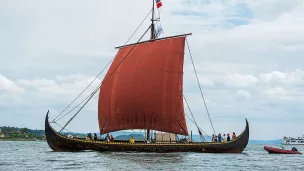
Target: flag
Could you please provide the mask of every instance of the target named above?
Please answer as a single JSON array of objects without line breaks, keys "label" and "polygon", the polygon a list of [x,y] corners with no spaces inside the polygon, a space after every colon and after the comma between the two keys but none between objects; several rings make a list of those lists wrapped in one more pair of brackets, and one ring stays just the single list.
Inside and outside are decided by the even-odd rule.
[{"label": "flag", "polygon": [[163,5],[162,4],[161,0],[156,0],[156,4],[157,8],[159,8]]},{"label": "flag", "polygon": [[155,31],[155,36],[157,39],[162,32],[163,34],[163,30],[161,26],[159,26]]}]

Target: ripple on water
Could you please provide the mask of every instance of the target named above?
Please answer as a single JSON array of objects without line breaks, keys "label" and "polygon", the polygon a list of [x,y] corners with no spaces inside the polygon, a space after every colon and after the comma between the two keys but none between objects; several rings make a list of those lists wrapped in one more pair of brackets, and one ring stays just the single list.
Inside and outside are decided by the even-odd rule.
[{"label": "ripple on water", "polygon": [[[52,152],[46,142],[0,142],[0,170],[12,170],[16,171],[25,170],[107,170],[130,170],[134,171],[157,170],[227,170],[238,170],[242,171],[255,170],[304,170],[304,159],[303,155],[272,155],[263,150],[263,145],[248,145],[243,154],[217,154],[195,153],[133,153],[107,152],[103,153],[99,152]],[[304,146],[298,147],[299,151],[304,151]]]}]

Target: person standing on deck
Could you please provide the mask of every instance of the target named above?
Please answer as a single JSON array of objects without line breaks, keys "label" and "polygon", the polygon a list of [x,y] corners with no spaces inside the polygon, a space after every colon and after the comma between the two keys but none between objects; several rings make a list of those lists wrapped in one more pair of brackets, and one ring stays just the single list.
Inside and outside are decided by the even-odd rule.
[{"label": "person standing on deck", "polygon": [[232,139],[235,140],[236,138],[236,136],[235,132],[233,132]]},{"label": "person standing on deck", "polygon": [[230,137],[228,133],[227,136],[227,141],[230,141]]},{"label": "person standing on deck", "polygon": [[135,140],[133,136],[129,139],[129,143],[133,144],[134,142],[135,144]]},{"label": "person standing on deck", "polygon": [[112,134],[110,134],[110,142],[114,142],[114,136],[113,138]]},{"label": "person standing on deck", "polygon": [[88,136],[90,140],[92,140],[92,136],[91,133],[88,133]]},{"label": "person standing on deck", "polygon": [[222,142],[222,137],[220,133],[218,135],[218,142]]},{"label": "person standing on deck", "polygon": [[226,134],[223,134],[222,141],[222,142],[226,142],[227,141]]},{"label": "person standing on deck", "polygon": [[110,142],[110,137],[108,133],[105,138],[106,143],[107,142]]}]

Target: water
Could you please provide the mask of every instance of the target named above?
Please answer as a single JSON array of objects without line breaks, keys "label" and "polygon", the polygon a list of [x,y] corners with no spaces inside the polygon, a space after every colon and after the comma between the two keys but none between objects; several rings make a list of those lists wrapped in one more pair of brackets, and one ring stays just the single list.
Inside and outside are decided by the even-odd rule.
[{"label": "water", "polygon": [[[245,171],[252,170],[304,170],[304,155],[281,155],[269,154],[263,150],[263,145],[248,145],[242,154],[215,154],[193,153],[170,153],[166,154],[156,153],[119,153],[109,152],[105,153],[97,152],[52,152],[46,142],[8,142],[0,141],[0,171],[12,170],[16,171],[27,170],[91,170],[130,170],[134,171],[155,170],[177,170],[189,170],[193,171],[198,170],[247,170]],[[298,150],[304,152],[304,146],[297,146]],[[292,147],[284,147],[288,148]]]}]

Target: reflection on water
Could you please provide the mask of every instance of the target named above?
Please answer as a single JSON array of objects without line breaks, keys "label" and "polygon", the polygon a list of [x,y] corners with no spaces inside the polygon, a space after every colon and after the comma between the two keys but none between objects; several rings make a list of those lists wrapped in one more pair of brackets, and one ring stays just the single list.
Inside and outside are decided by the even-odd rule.
[{"label": "reflection on water", "polygon": [[[92,151],[84,152],[52,152],[46,142],[6,142],[0,141],[0,170],[54,170],[130,170],[134,171],[151,170],[225,170],[304,170],[304,155],[281,155],[269,154],[263,149],[263,145],[248,145],[244,152],[241,154],[217,154],[195,153],[140,153],[132,152],[128,153],[118,152],[96,152]],[[298,151],[304,151],[304,146],[298,146]]]}]

